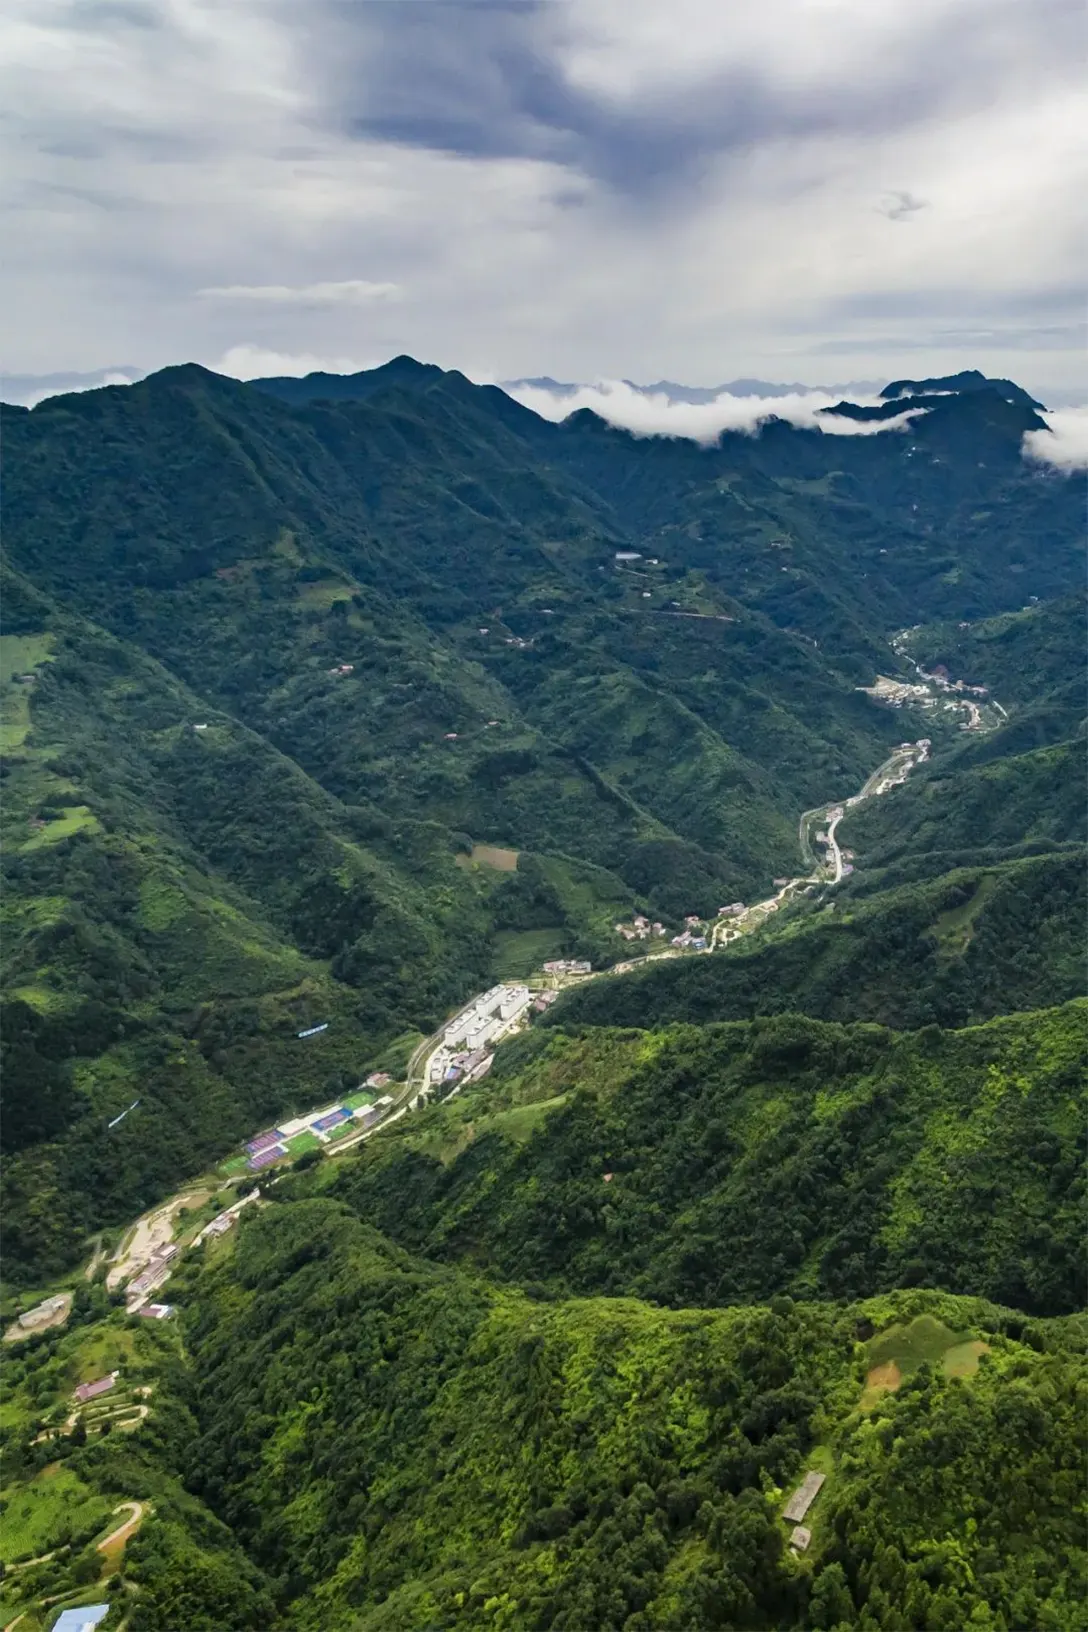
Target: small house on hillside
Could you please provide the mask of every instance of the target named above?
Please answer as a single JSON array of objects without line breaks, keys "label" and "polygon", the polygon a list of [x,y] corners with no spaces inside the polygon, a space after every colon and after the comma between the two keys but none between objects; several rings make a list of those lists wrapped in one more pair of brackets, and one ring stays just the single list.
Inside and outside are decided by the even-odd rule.
[{"label": "small house on hillside", "polygon": [[79,1385],[74,1391],[73,1398],[79,1403],[84,1403],[99,1396],[112,1389],[119,1373],[115,1371],[109,1375],[91,1382]]}]

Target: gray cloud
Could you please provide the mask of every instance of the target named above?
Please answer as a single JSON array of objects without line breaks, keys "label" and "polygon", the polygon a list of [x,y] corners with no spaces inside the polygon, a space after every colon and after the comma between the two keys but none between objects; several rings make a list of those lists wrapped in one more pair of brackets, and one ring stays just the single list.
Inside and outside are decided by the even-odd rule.
[{"label": "gray cloud", "polygon": [[1016,349],[1028,384],[1043,398],[1081,372],[1065,341],[1079,319],[1081,189],[1076,165],[1080,0],[916,0],[909,8],[846,0],[818,7],[796,0],[574,0],[308,0],[300,7],[266,0],[7,0],[0,39],[7,46],[5,203],[10,224],[0,295],[9,363],[24,373],[97,370],[122,355],[147,368],[183,357],[378,359],[403,350],[482,376],[673,378],[704,385],[739,375],[797,379],[812,356],[850,356],[865,376],[891,375],[896,352],[915,352],[919,373],[979,365]]},{"label": "gray cloud", "polygon": [[[761,143],[831,136],[870,137],[912,127],[945,111],[985,104],[1012,68],[1016,52],[1057,64],[1079,44],[1080,7],[1071,0],[1034,0],[1030,23],[1021,0],[952,0],[916,7],[913,27],[896,38],[894,56],[887,53],[888,31],[874,30],[860,73],[856,52],[827,53],[821,73],[803,72],[804,37],[791,47],[789,24],[757,36],[758,53],[745,50],[752,28],[740,5],[721,8],[736,17],[739,49],[707,50],[701,70],[671,84],[657,76],[633,94],[605,96],[576,82],[570,71],[570,48],[593,33],[593,5],[563,6],[531,0],[368,0],[310,0],[309,18],[322,17],[325,28],[307,25],[301,59],[322,89],[326,108],[357,136],[478,158],[528,158],[563,164],[620,191],[642,196],[676,184],[693,165],[724,155],[743,155]],[[823,10],[819,30],[832,39],[866,36],[860,7]],[[887,215],[899,220],[925,206],[907,192],[891,191]],[[647,6],[635,1],[616,16],[637,22]],[[674,17],[677,31],[688,22],[683,6]],[[798,7],[777,7],[801,20]]]},{"label": "gray cloud", "polygon": [[894,190],[887,194],[878,207],[881,214],[892,220],[905,220],[928,207],[928,201],[915,198],[910,192],[899,190]]}]

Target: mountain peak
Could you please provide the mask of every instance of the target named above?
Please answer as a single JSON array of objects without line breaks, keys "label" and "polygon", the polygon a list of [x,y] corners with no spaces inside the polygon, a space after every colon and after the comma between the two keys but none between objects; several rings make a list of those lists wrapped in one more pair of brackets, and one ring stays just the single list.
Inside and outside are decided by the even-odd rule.
[{"label": "mountain peak", "polygon": [[994,391],[1008,402],[1039,410],[1045,406],[1032,397],[1021,387],[1011,380],[989,378],[975,368],[952,375],[919,379],[902,379],[891,382],[880,393],[882,399],[889,401],[905,397],[916,397],[930,395],[967,394],[983,391]]}]

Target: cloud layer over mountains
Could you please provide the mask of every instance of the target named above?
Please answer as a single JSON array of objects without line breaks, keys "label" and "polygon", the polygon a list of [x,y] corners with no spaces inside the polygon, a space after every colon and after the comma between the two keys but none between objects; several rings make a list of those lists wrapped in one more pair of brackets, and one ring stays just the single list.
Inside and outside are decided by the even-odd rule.
[{"label": "cloud layer over mountains", "polygon": [[[543,417],[556,420],[586,408],[613,424],[639,435],[663,435],[689,438],[704,444],[713,443],[723,431],[756,432],[767,419],[775,417],[829,434],[868,435],[904,429],[918,409],[878,422],[860,422],[846,417],[826,414],[842,397],[819,391],[797,392],[770,396],[719,394],[706,404],[676,401],[663,392],[645,392],[624,381],[607,381],[577,387],[572,393],[519,383],[505,387],[510,395]],[[876,404],[878,397],[860,397],[852,400]]]}]

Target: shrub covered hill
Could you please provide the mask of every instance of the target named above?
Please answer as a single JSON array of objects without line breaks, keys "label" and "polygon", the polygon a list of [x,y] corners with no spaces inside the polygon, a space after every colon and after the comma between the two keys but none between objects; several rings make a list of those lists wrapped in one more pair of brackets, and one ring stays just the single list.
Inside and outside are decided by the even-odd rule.
[{"label": "shrub covered hill", "polygon": [[[1085,1632],[1083,561],[1080,492],[1020,452],[1038,408],[1017,386],[972,375],[889,386],[876,422],[917,408],[906,429],[835,436],[778,423],[710,445],[629,436],[584,413],[556,426],[461,376],[402,359],[360,376],[236,383],[193,367],[4,414],[6,497],[0,676],[2,758],[5,1308],[68,1288],[68,1324],[3,1347],[0,1624],[43,1632],[61,1604],[108,1601],[111,1632],[700,1632],[710,1628],[797,1632]],[[311,1151],[221,1238],[183,1251],[168,1285],[174,1321],[127,1317],[90,1250],[270,1120],[338,1093],[383,1062],[393,1071],[465,996],[558,954],[609,966],[629,951],[612,926],[642,910],[674,926],[800,871],[799,818],[859,789],[901,739],[925,735],[932,751],[904,785],[848,811],[838,830],[855,866],[837,887],[815,887],[731,947],[585,983],[497,1053],[490,1075],[327,1162]],[[990,688],[982,731],[943,707],[887,709],[861,689],[920,670]],[[808,1472],[825,1474],[801,1551],[782,1509]],[[115,1368],[117,1404],[73,1417],[72,1389]],[[128,1541],[108,1540],[119,1502],[140,1504]]]}]

